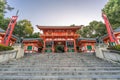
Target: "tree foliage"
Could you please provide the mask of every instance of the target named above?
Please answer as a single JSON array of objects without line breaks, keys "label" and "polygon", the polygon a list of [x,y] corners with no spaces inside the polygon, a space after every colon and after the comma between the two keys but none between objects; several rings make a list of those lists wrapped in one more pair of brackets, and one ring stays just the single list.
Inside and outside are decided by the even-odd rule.
[{"label": "tree foliage", "polygon": [[108,2],[102,10],[103,11],[104,11],[107,16],[108,17],[111,24],[113,28],[114,29],[115,29],[120,26],[120,0],[109,0]]},{"label": "tree foliage", "polygon": [[9,5],[8,5],[6,0],[0,0],[0,17],[3,17],[4,16],[4,12],[5,13],[8,11],[10,11],[14,9],[14,8]]},{"label": "tree foliage", "polygon": [[24,37],[32,35],[33,31],[33,28],[31,22],[25,19],[23,20],[18,21],[14,30],[14,33],[13,34],[19,37]]},{"label": "tree foliage", "polygon": [[[107,15],[111,25],[113,28],[114,29],[118,28],[120,25],[120,0],[109,0],[108,2],[102,10],[104,13],[105,11],[106,16]],[[80,33],[82,37],[92,37],[93,38],[103,36],[105,33],[106,35],[107,30],[106,32],[106,28],[104,24],[105,23],[103,23],[100,21],[93,21],[89,23],[90,24],[86,26],[82,29],[78,31],[79,35]]]},{"label": "tree foliage", "polygon": [[0,16],[4,17],[3,16],[5,11],[5,7],[7,4],[5,0],[0,0]]},{"label": "tree foliage", "polygon": [[5,30],[6,30],[10,21],[10,18],[5,18],[1,21],[0,22],[0,27]]},{"label": "tree foliage", "polygon": [[26,38],[40,38],[40,33],[38,32],[36,32],[30,35],[31,36],[26,36]]},{"label": "tree foliage", "polygon": [[[4,14],[8,11],[10,11],[14,9],[15,8],[13,8],[9,5],[8,5],[6,0],[0,0],[0,27],[4,29],[6,29],[6,25],[8,25],[9,18],[6,19],[4,18]],[[4,28],[4,26],[5,26],[5,27]]]},{"label": "tree foliage", "polygon": [[[104,11],[106,15],[107,15],[110,22],[113,28],[114,29],[115,29],[120,26],[120,13],[119,15],[120,11],[120,0],[109,0],[108,2],[102,10],[103,11]],[[103,36],[105,33],[106,35],[106,28],[104,24],[105,23],[103,23],[100,21],[92,21],[88,24],[90,25],[84,26],[82,26],[84,27],[76,32],[78,33],[83,37],[91,37],[93,38]],[[35,38],[39,37],[40,34],[38,33],[33,33],[33,28],[31,22],[28,20],[25,19],[23,20],[18,21],[14,30],[13,34],[19,37],[31,37]],[[11,11],[13,8],[10,6],[8,4],[6,0],[0,0],[0,27],[4,29],[5,31],[8,25],[10,20],[9,18],[4,18],[4,14],[8,11]],[[70,26],[75,26],[74,24]]]},{"label": "tree foliage", "polygon": [[105,25],[100,21],[94,21],[90,22],[88,26],[85,26],[76,33],[82,34],[81,35],[82,37],[91,38],[89,37],[93,38],[102,36],[106,33],[105,29]]},{"label": "tree foliage", "polygon": [[[19,20],[16,25],[14,30],[13,34],[19,37],[24,37],[32,35],[33,31],[33,28],[31,22],[29,20],[23,19],[25,20]],[[6,30],[10,21],[10,18],[4,18],[4,14],[8,11],[10,11],[14,9],[15,8],[13,8],[9,5],[8,5],[6,0],[0,0],[0,27],[5,30]]]}]

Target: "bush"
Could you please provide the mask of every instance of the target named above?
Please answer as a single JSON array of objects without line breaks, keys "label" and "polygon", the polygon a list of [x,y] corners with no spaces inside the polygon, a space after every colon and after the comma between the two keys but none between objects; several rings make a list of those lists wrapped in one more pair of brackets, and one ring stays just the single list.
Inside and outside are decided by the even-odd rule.
[{"label": "bush", "polygon": [[13,50],[14,48],[10,46],[5,46],[1,44],[0,45],[0,51],[4,51]]},{"label": "bush", "polygon": [[120,51],[120,45],[114,45],[116,46],[112,46],[107,49],[113,50],[117,50]]}]

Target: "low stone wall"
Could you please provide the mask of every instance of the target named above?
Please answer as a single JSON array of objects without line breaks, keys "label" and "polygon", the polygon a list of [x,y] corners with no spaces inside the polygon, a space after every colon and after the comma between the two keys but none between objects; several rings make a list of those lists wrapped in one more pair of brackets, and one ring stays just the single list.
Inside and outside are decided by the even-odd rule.
[{"label": "low stone wall", "polygon": [[108,50],[102,50],[102,53],[105,59],[110,60],[115,62],[119,62],[120,64],[120,51]]},{"label": "low stone wall", "polygon": [[96,57],[106,60],[114,62],[119,62],[120,64],[120,51],[110,50],[105,49],[108,47],[105,47],[97,46],[95,52]]},{"label": "low stone wall", "polygon": [[24,49],[22,45],[20,44],[16,44],[13,46],[14,50],[8,51],[1,51],[0,54],[0,62],[8,61],[12,59],[16,59],[21,58],[24,56]]},{"label": "low stone wall", "polygon": [[0,62],[8,61],[12,59],[15,59],[17,55],[18,50],[12,50],[10,51],[1,51],[0,54]]}]

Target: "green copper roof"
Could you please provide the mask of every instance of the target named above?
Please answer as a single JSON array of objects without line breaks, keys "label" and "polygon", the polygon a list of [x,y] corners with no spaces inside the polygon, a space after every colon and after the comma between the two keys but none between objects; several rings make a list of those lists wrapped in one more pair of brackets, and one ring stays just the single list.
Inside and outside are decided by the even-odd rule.
[{"label": "green copper roof", "polygon": [[[0,33],[5,33],[5,29],[4,31],[1,27],[0,29]],[[19,39],[17,36],[13,35],[11,36],[14,38]]]},{"label": "green copper roof", "polygon": [[[120,27],[118,27],[118,28],[113,31],[115,32],[120,32]],[[108,34],[105,34],[105,35],[100,38],[102,39],[108,36]]]},{"label": "green copper roof", "polygon": [[5,32],[5,29],[4,31],[1,27],[0,30],[0,32],[3,33]]},{"label": "green copper roof", "polygon": [[120,27],[118,27],[118,28],[113,31],[115,32],[120,32]]},{"label": "green copper roof", "polygon": [[43,39],[39,38],[24,38],[23,41],[29,40],[27,41],[32,40],[40,40],[41,41]]},{"label": "green copper roof", "polygon": [[78,40],[96,40],[96,38],[78,38]]}]

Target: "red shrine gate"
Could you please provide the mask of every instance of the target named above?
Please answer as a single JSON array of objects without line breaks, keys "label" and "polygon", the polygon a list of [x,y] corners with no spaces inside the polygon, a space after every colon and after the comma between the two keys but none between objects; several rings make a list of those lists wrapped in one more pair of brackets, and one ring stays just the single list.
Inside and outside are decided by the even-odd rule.
[{"label": "red shrine gate", "polygon": [[76,40],[79,36],[79,34],[75,34],[77,33],[75,32],[81,28],[81,26],[39,26],[37,25],[38,28],[43,31],[43,32],[44,33],[39,36],[43,39],[44,44],[43,47],[43,52],[76,52]]}]

